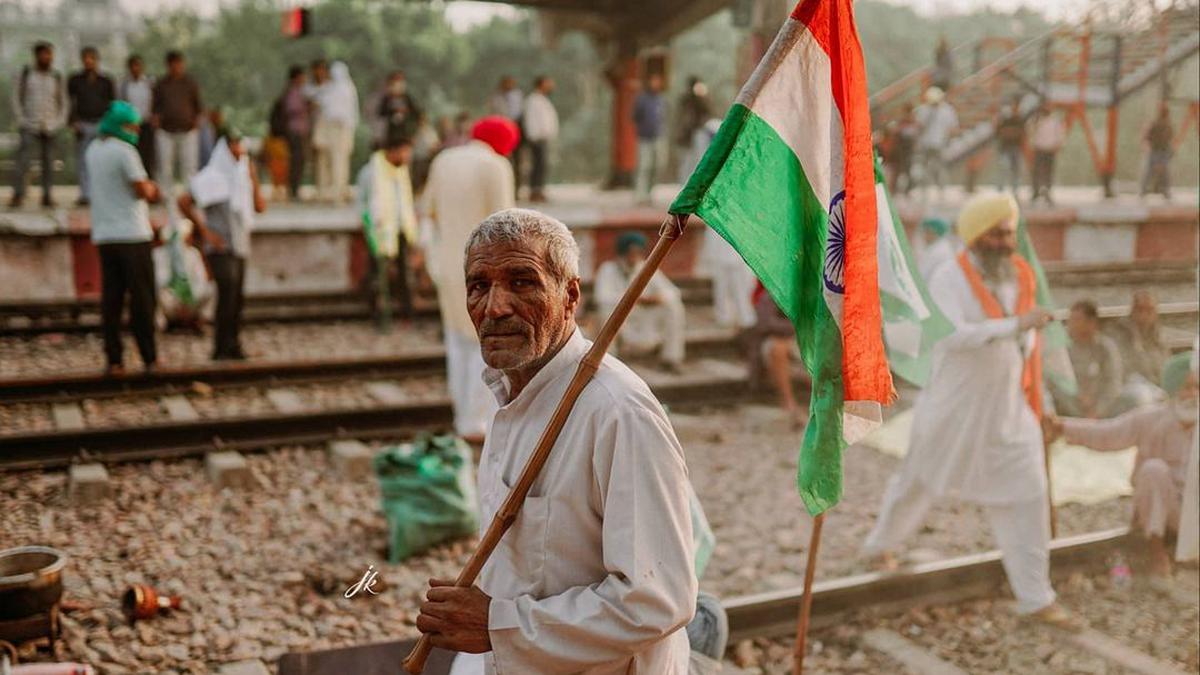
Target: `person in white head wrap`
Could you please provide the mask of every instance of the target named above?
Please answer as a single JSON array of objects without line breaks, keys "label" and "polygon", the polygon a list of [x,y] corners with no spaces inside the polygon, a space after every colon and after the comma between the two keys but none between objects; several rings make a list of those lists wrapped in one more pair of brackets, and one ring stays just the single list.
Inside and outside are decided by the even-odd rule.
[{"label": "person in white head wrap", "polygon": [[265,201],[260,193],[258,181],[243,146],[239,132],[226,129],[207,165],[190,180],[188,191],[177,200],[180,212],[195,224],[217,291],[213,359],[245,359],[240,343],[240,328],[246,260],[250,247],[250,237],[255,214],[265,211]]}]

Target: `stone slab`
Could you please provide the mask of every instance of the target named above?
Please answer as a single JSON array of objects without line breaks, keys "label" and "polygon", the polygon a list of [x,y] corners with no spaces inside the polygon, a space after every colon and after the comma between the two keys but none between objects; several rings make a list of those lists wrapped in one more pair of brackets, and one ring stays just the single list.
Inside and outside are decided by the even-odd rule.
[{"label": "stone slab", "polygon": [[387,405],[398,405],[407,402],[409,398],[403,388],[392,382],[370,382],[363,385],[370,396],[380,403]]},{"label": "stone slab", "polygon": [[83,430],[86,426],[82,410],[78,404],[73,402],[55,403],[52,407],[52,414],[56,429],[62,431]]},{"label": "stone slab", "polygon": [[92,503],[108,497],[112,493],[106,468],[102,464],[96,463],[87,464],[72,464],[68,470],[68,494],[71,501],[78,504]]},{"label": "stone slab", "polygon": [[208,453],[205,458],[206,469],[209,477],[217,488],[245,488],[250,486],[252,482],[252,477],[245,459],[240,453],[229,451],[218,451]]},{"label": "stone slab", "polygon": [[1104,634],[1089,628],[1070,636],[1070,642],[1080,648],[1102,657],[1131,671],[1147,675],[1184,675],[1184,671],[1130,647]]},{"label": "stone slab", "polygon": [[373,453],[365,444],[356,440],[337,440],[329,443],[328,448],[330,460],[335,470],[342,476],[354,479],[367,477],[371,474]]},{"label": "stone slab", "polygon": [[216,675],[270,675],[270,671],[262,661],[258,660],[246,660],[223,664],[216,670]]},{"label": "stone slab", "polygon": [[188,421],[195,421],[200,419],[200,415],[185,397],[181,395],[164,396],[160,401],[171,420],[183,422]]},{"label": "stone slab", "polygon": [[956,666],[941,659],[894,631],[883,629],[875,629],[863,634],[863,644],[886,655],[904,665],[909,671],[926,675],[967,675],[967,672]]},{"label": "stone slab", "polygon": [[285,414],[297,414],[305,411],[306,407],[296,392],[290,389],[272,389],[267,391],[267,397],[278,412]]}]

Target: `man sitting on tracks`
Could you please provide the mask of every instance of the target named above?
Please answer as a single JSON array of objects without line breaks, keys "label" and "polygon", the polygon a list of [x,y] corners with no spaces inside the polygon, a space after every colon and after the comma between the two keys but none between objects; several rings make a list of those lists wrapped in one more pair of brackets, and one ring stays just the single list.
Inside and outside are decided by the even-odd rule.
[{"label": "man sitting on tracks", "polygon": [[1003,564],[1020,613],[1057,627],[1079,629],[1079,620],[1057,604],[1049,577],[1049,501],[1043,462],[1039,338],[1036,331],[1050,322],[1050,313],[1036,306],[1036,281],[1030,265],[1015,252],[1018,207],[1012,195],[993,193],[974,197],[959,214],[957,229],[968,249],[933,272],[929,286],[934,300],[956,329],[935,346],[930,381],[915,403],[909,451],[899,471],[889,481],[876,523],[863,548],[868,555],[880,556],[884,567],[896,567],[890,552],[916,533],[929,509],[941,498],[952,495],[984,507],[1003,558]]},{"label": "man sitting on tracks", "polygon": [[1161,379],[1163,389],[1171,396],[1168,401],[1134,410],[1111,420],[1093,420],[1069,418],[1052,419],[1048,425],[1052,432],[1064,434],[1066,441],[1101,451],[1114,451],[1136,446],[1138,450],[1132,480],[1134,492],[1134,521],[1137,531],[1148,539],[1148,575],[1157,582],[1171,575],[1171,562],[1165,541],[1169,535],[1178,535],[1185,486],[1194,434],[1200,409],[1198,405],[1200,390],[1196,373],[1190,369],[1191,353],[1174,355],[1165,365]]},{"label": "man sitting on tracks", "polygon": [[[594,378],[584,387],[543,469],[515,521],[481,571],[477,587],[454,588],[451,581],[432,580],[416,626],[432,637],[433,646],[469,653],[485,653],[486,672],[525,673],[568,672],[594,675],[630,672],[681,675],[688,672],[689,640],[683,628],[695,613],[697,588],[684,456],[666,414],[643,380],[612,356],[605,356]],[[518,478],[590,344],[577,329],[574,316],[581,299],[577,243],[565,225],[541,213],[510,208],[487,217],[472,233],[466,247],[467,306],[481,343],[486,380],[500,405],[483,450],[478,477],[482,524],[487,528]]]},{"label": "man sitting on tracks", "polygon": [[[685,309],[678,289],[659,269],[653,276],[618,336],[619,353],[625,357],[657,351],[662,369],[679,374],[685,351]],[[604,262],[597,271],[595,282],[595,297],[601,323],[608,318],[631,282],[645,262],[646,238],[640,233],[630,231],[620,235],[616,243],[617,258]]]}]

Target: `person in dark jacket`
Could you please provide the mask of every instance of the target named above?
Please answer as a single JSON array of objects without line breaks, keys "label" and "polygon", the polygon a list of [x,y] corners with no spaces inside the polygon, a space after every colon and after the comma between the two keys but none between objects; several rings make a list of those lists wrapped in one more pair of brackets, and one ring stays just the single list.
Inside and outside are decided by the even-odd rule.
[{"label": "person in dark jacket", "polygon": [[[184,56],[179,51],[170,51],[166,57],[167,74],[156,82],[153,91],[152,108],[153,112],[152,123],[156,129],[156,145],[158,154],[159,185],[169,193],[176,178],[186,184],[199,168],[199,145],[197,128],[203,111],[198,83],[187,73]],[[176,175],[176,162],[179,170]]]},{"label": "person in dark jacket", "polygon": [[76,139],[78,175],[80,194],[76,203],[79,207],[88,205],[90,184],[85,155],[88,146],[96,136],[100,120],[116,97],[114,81],[99,71],[99,52],[95,47],[87,46],[82,49],[80,54],[82,69],[70,77],[67,87],[70,103],[69,121]]},{"label": "person in dark jacket", "polygon": [[666,123],[667,104],[663,93],[664,81],[662,75],[655,73],[647,78],[645,88],[635,99],[633,115],[638,141],[637,169],[635,183],[635,195],[640,204],[650,203],[652,189],[662,165],[665,165],[663,139]]}]

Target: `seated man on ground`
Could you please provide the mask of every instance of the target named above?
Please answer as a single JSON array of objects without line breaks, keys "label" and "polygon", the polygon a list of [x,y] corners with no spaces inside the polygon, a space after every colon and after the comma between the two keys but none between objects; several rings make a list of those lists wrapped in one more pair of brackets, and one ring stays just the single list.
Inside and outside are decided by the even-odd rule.
[{"label": "seated man on ground", "polygon": [[1125,395],[1133,406],[1144,405],[1165,399],[1165,394],[1158,385],[1161,372],[1170,354],[1170,350],[1161,337],[1157,300],[1152,292],[1143,289],[1133,292],[1130,316],[1122,319],[1117,325],[1114,335],[1120,351],[1125,378]]},{"label": "seated man on ground", "polygon": [[[661,271],[656,271],[619,333],[617,341],[618,352],[622,357],[634,356],[657,351],[662,368],[671,372],[680,372],[685,350],[685,313],[679,290]],[[638,232],[625,232],[618,238],[616,246],[617,258],[603,263],[597,271],[595,282],[595,297],[601,323],[612,313],[625,291],[644,264],[646,255],[646,238]]]},{"label": "seated man on ground", "polygon": [[799,349],[793,324],[783,313],[760,284],[753,297],[757,323],[744,333],[743,344],[749,372],[748,380],[751,389],[759,389],[767,378],[778,396],[781,408],[795,429],[801,429],[807,420],[806,412],[797,402],[794,392],[792,378],[792,364],[800,360]]},{"label": "seated man on ground", "polygon": [[1052,394],[1056,410],[1064,416],[1090,418],[1109,418],[1130,407],[1121,397],[1123,385],[1122,367],[1116,345],[1112,339],[1100,332],[1098,308],[1094,302],[1082,299],[1072,306],[1066,327],[1070,340],[1068,352],[1078,385],[1075,393],[1068,392],[1052,380],[1048,383]]},{"label": "seated man on ground", "polygon": [[1190,369],[1191,354],[1177,354],[1168,361],[1161,377],[1162,388],[1171,396],[1167,401],[1132,411],[1111,420],[1092,420],[1073,418],[1051,419],[1048,425],[1052,432],[1061,433],[1067,441],[1101,451],[1117,451],[1133,446],[1138,448],[1132,480],[1135,528],[1149,541],[1149,576],[1162,579],[1170,576],[1171,566],[1166,540],[1178,534],[1188,466],[1198,415],[1198,398],[1200,390],[1196,373]]}]

